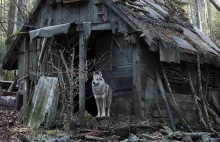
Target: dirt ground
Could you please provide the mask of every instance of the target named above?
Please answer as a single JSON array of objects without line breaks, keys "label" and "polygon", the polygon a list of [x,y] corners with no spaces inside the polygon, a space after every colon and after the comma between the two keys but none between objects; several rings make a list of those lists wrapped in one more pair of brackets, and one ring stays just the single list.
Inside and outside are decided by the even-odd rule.
[{"label": "dirt ground", "polygon": [[17,114],[15,109],[13,108],[6,107],[2,106],[0,106],[0,142],[12,142],[17,141],[18,136],[22,133],[24,132],[24,128],[19,124],[16,122]]},{"label": "dirt ground", "polygon": [[[17,117],[17,111],[11,108],[0,106],[0,142],[18,142],[18,138],[22,135],[27,136],[30,140],[39,142],[47,140],[53,138],[61,138],[68,135],[70,142],[99,141],[118,141],[126,139],[127,140],[136,139],[141,140],[144,142],[151,141],[160,142],[173,141],[171,142],[183,140],[186,137],[182,137],[187,134],[184,134],[179,132],[173,132],[161,123],[155,122],[146,121],[142,121],[132,116],[113,116],[109,118],[94,118],[88,114],[86,116],[86,129],[80,129],[74,124],[70,131],[66,133],[62,130],[57,128],[49,130],[50,129],[33,129],[24,127],[16,121]],[[196,138],[196,141],[200,141],[204,138],[212,139],[215,142],[220,141],[217,137],[211,138],[211,136],[215,136],[212,133],[200,132],[203,133],[200,137]],[[181,134],[181,138],[179,137]]]}]

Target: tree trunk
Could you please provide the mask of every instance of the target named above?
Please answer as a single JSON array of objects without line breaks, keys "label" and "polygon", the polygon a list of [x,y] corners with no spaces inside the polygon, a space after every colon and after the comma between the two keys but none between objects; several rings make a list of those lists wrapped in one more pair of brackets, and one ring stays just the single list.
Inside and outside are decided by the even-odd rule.
[{"label": "tree trunk", "polygon": [[[15,19],[15,3],[12,1],[11,0],[9,4],[8,19],[8,24],[7,35],[8,37],[13,33],[14,29],[14,24],[13,23]],[[7,46],[7,49],[10,47],[11,43],[10,40]]]},{"label": "tree trunk", "polygon": [[196,25],[198,29],[202,29],[200,28],[200,24],[199,11],[198,0],[195,0],[194,3],[194,8],[196,21]]},{"label": "tree trunk", "polygon": [[194,23],[194,19],[193,16],[194,18],[193,14],[194,16],[193,11],[193,2],[191,1],[189,1],[190,9],[190,14],[191,22]]},{"label": "tree trunk", "polygon": [[24,23],[26,18],[25,19],[24,10],[24,4],[23,0],[17,0],[17,3],[16,0],[12,0],[16,3],[17,11],[17,23],[19,23],[19,25],[17,25],[17,30],[20,31],[21,27],[20,25]]},{"label": "tree trunk", "polygon": [[208,0],[206,0],[207,4],[207,19],[208,25],[210,36],[210,37],[214,42],[215,40],[214,32],[211,19],[211,14],[210,1]]}]

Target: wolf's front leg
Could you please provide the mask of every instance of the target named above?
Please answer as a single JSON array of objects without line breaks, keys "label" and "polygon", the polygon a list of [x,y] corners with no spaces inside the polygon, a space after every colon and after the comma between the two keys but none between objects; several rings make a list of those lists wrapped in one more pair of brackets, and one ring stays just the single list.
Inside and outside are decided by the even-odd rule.
[{"label": "wolf's front leg", "polygon": [[110,107],[108,105],[107,112],[107,117],[110,117]]},{"label": "wolf's front leg", "polygon": [[104,117],[106,116],[105,110],[106,108],[106,99],[105,97],[102,101],[102,112],[101,116]]},{"label": "wolf's front leg", "polygon": [[100,111],[100,107],[99,100],[95,99],[97,107],[98,113],[97,117],[100,117],[100,113],[101,115]]}]

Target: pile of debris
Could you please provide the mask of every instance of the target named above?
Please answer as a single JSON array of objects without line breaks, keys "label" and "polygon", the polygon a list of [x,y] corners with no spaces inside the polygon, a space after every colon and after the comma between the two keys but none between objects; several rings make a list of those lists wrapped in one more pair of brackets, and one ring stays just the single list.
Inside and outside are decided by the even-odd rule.
[{"label": "pile of debris", "polygon": [[23,127],[16,122],[16,112],[14,109],[6,107],[0,107],[0,141],[6,142],[11,141],[35,141],[58,142],[68,142],[99,141],[108,142],[106,141],[123,142],[133,142],[137,141],[146,142],[156,142],[160,141],[164,142],[171,141],[177,141],[190,142],[194,141],[211,142],[216,142],[220,140],[216,133],[204,132],[193,132],[189,133],[180,131],[174,132],[168,127],[158,122],[142,121],[132,116],[120,116],[108,118],[98,118],[90,119],[89,125],[86,119],[86,125],[87,129],[80,129],[76,127],[72,128],[70,132],[66,133],[61,130],[56,129],[52,130],[41,129],[34,130],[30,128]]},{"label": "pile of debris", "polygon": [[160,123],[156,122],[145,121],[141,121],[133,117],[119,116],[120,117],[108,118],[96,118],[96,120],[94,124],[92,129],[81,129],[74,131],[71,132],[70,135],[72,141],[80,142],[83,141],[101,141],[128,142],[134,142],[138,141],[145,142],[157,142],[161,141],[163,142],[174,141],[193,142],[191,141],[213,142],[220,140],[215,133],[205,132],[190,132],[190,133],[178,131],[174,132],[168,127],[164,126]]},{"label": "pile of debris", "polygon": [[109,141],[120,142],[140,142],[138,141],[145,142],[166,142],[170,141],[176,142],[174,141],[191,142],[195,141],[208,142],[216,142],[220,140],[218,137],[217,139],[215,133],[203,132],[195,132],[189,133],[177,131],[178,132],[173,132],[169,127],[163,126],[163,128],[157,131],[151,133],[147,131],[147,127],[136,127],[139,131],[134,134],[134,130],[132,134],[131,127],[127,126],[121,126],[111,130],[107,131],[95,130],[81,130],[76,133],[72,133],[72,141],[78,142],[85,141],[101,141],[105,142]]}]

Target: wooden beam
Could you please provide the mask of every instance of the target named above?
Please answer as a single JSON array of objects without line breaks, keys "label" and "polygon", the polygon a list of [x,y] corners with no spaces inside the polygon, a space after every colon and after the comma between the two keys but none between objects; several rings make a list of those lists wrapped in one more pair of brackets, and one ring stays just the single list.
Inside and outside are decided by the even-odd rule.
[{"label": "wooden beam", "polygon": [[102,2],[105,6],[109,7],[115,12],[124,20],[135,30],[138,30],[139,28],[129,17],[116,6],[115,3],[112,2],[112,0],[102,0]]},{"label": "wooden beam", "polygon": [[81,122],[81,126],[83,127],[85,123],[84,112],[85,114],[85,82],[87,77],[86,76],[86,69],[87,51],[87,43],[91,33],[91,23],[89,22],[84,22],[83,25],[83,30],[79,35],[79,117]]},{"label": "wooden beam", "polygon": [[138,54],[140,51],[140,47],[138,42],[136,47],[132,47],[134,48],[133,57],[133,83],[134,99],[134,115],[139,117],[143,117],[141,115],[141,93],[140,95],[141,89],[141,81],[140,76],[141,78],[140,73],[140,63]]},{"label": "wooden beam", "polygon": [[121,18],[137,32],[142,32],[146,35],[143,38],[147,43],[150,47],[152,44],[152,40],[150,36],[149,37],[150,33],[148,29],[146,29],[146,27],[130,14],[126,14],[126,11],[124,11],[120,9],[119,8],[112,0],[102,0],[103,5],[104,5],[111,8],[114,12],[118,14]]},{"label": "wooden beam", "polygon": [[[111,23],[107,22],[105,23],[95,23],[91,24],[91,31],[97,31],[108,30],[112,30],[112,28]],[[77,27],[77,31],[83,31],[83,24],[78,24]]]},{"label": "wooden beam", "polygon": [[220,12],[220,6],[213,0],[209,0],[218,11]]},{"label": "wooden beam", "polygon": [[[23,95],[23,122],[24,124],[27,123],[27,118],[28,118],[27,114],[28,108],[28,103],[29,87],[29,78],[25,78],[24,82]],[[25,53],[24,53],[25,55],[24,74],[23,76],[28,76],[29,74],[29,43],[28,36],[25,36],[24,39],[24,45]]]}]

